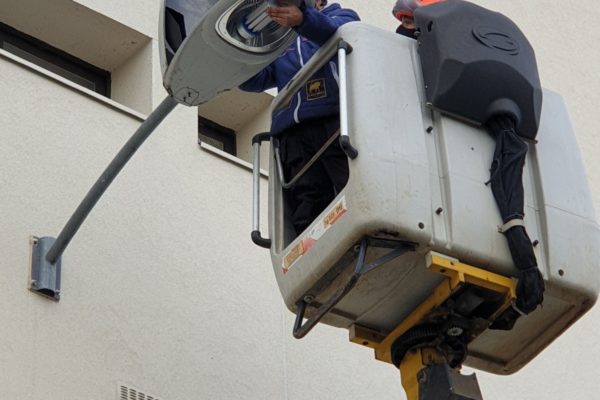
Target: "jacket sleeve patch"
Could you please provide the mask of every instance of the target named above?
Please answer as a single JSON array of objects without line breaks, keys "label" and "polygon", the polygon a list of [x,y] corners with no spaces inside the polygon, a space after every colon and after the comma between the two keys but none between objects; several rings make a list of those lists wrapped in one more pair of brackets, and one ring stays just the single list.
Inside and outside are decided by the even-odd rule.
[{"label": "jacket sleeve patch", "polygon": [[307,82],[306,87],[306,97],[309,101],[318,99],[326,97],[327,95],[325,84],[325,79],[316,79]]}]

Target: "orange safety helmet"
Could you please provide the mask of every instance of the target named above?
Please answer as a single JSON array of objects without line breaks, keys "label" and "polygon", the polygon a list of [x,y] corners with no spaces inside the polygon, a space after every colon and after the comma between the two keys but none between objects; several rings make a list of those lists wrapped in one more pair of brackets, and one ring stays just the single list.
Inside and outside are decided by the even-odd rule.
[{"label": "orange safety helmet", "polygon": [[445,0],[397,0],[397,1],[392,11],[393,15],[400,21],[403,16],[412,18],[414,14],[413,13],[416,8],[433,4],[438,3]]}]

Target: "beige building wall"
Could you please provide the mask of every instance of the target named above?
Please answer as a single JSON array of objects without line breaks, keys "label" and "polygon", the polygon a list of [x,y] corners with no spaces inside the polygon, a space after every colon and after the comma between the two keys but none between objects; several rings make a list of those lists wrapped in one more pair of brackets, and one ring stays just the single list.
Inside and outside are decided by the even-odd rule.
[{"label": "beige building wall", "polygon": [[[99,202],[63,255],[62,300],[57,304],[27,291],[30,236],[56,236],[96,178],[149,112],[164,96],[158,63],[157,31],[158,0],[0,0],[0,21],[18,25],[21,30],[51,38],[53,44],[112,71],[114,99],[107,101],[0,50],[0,242],[2,246],[0,265],[0,400],[125,400],[121,387],[133,388],[160,400],[225,399],[405,399],[395,367],[376,362],[369,350],[348,343],[347,332],[322,325],[300,342],[291,337],[293,317],[284,307],[272,273],[268,252],[251,244],[251,172],[243,165],[197,147],[197,110],[178,107],[133,158]],[[536,49],[543,85],[563,94],[571,112],[598,209],[600,205],[600,165],[596,155],[599,96],[600,32],[600,8],[594,0],[567,3],[544,0],[477,0],[478,4],[503,12],[518,22]],[[596,368],[600,352],[600,310],[596,307],[528,366],[515,375],[504,377],[478,374],[485,400],[544,398],[550,400],[598,398],[600,389]],[[359,11],[364,21],[391,30],[397,26],[390,13],[393,0],[346,0],[342,3]],[[241,144],[265,128],[265,112],[238,128]],[[66,24],[78,30],[76,35],[58,29]],[[115,37],[106,49],[99,45]],[[131,40],[126,44],[116,39],[125,37]]]}]

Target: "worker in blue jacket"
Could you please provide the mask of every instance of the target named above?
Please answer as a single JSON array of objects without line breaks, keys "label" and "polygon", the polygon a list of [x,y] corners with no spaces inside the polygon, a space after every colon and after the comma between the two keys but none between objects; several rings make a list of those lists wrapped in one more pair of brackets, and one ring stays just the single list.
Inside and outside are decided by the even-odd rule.
[{"label": "worker in blue jacket", "polygon": [[[332,59],[309,79],[304,86],[294,97],[287,108],[276,111],[272,116],[271,134],[279,138],[282,163],[286,180],[290,180],[303,168],[312,157],[339,129],[339,98],[337,60]],[[293,28],[299,35],[296,41],[279,57],[262,71],[240,86],[241,90],[259,92],[275,87],[280,91],[327,40],[335,33],[338,27],[346,23],[359,20],[357,13],[352,10],[343,8],[337,3],[327,5],[327,0],[316,0],[314,8],[303,4],[299,7],[280,1],[277,6],[270,7],[267,12],[271,19],[282,26]],[[291,219],[296,235],[305,230],[318,215],[335,197],[346,184],[348,177],[348,160],[338,141],[334,141],[319,159],[293,187],[284,191],[286,214]]]}]

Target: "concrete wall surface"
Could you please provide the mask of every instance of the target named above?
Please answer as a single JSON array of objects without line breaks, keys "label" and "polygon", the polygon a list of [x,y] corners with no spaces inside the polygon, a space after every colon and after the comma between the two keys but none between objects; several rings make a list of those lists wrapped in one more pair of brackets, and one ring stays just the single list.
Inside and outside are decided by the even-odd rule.
[{"label": "concrete wall surface", "polygon": [[[148,140],[105,193],[63,255],[62,297],[58,304],[28,291],[30,236],[56,236],[102,170],[141,123],[139,116],[31,70],[0,53],[0,238],[2,258],[0,262],[0,400],[141,400],[121,387],[132,388],[159,400],[231,399],[405,399],[395,367],[375,361],[370,350],[349,343],[346,331],[320,325],[301,342],[292,338],[293,315],[285,309],[274,278],[268,253],[250,242],[252,178],[249,169],[197,148],[197,110],[179,106]],[[511,16],[523,30],[536,49],[543,86],[562,93],[570,110],[597,205],[600,211],[600,163],[596,154],[600,82],[597,73],[600,62],[600,8],[594,0],[559,2],[547,0],[476,0],[479,4]],[[485,400],[546,399],[599,399],[600,387],[596,365],[600,355],[600,310],[597,306],[526,367],[514,375],[503,377],[477,373]],[[77,0],[82,5],[152,38],[150,45],[121,70],[121,81],[141,67],[149,82],[151,101],[137,103],[144,110],[164,97],[158,65],[156,24],[159,1]],[[394,0],[345,0],[341,3],[357,10],[365,21],[393,31],[397,25],[390,12]],[[255,120],[239,131],[261,130]],[[262,226],[266,229],[266,209],[263,203]]]}]

